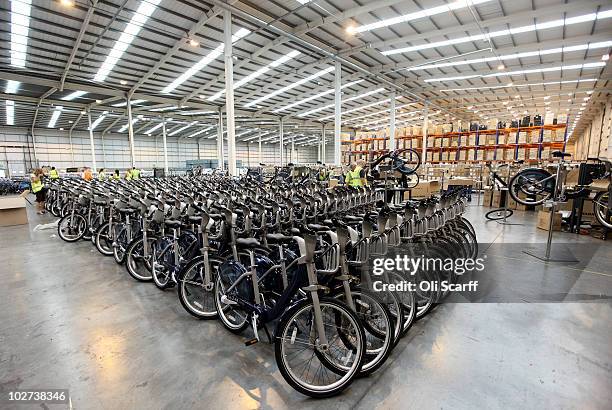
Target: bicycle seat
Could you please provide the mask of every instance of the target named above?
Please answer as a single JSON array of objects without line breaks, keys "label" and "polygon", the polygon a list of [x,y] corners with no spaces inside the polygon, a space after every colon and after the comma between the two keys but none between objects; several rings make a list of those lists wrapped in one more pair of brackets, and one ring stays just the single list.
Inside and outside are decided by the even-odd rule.
[{"label": "bicycle seat", "polygon": [[239,238],[237,239],[236,240],[236,245],[241,248],[252,248],[261,247],[260,243],[257,239],[253,238]]},{"label": "bicycle seat", "polygon": [[128,215],[130,215],[136,212],[136,209],[134,208],[123,208],[118,210],[120,211],[118,212]]},{"label": "bicycle seat", "polygon": [[181,221],[170,219],[164,221],[164,224],[168,227],[172,228],[179,227],[182,225]]},{"label": "bicycle seat", "polygon": [[318,232],[325,232],[329,231],[329,227],[323,225],[317,224],[308,224],[307,227],[309,229]]},{"label": "bicycle seat", "polygon": [[363,221],[363,217],[360,217],[351,215],[348,215],[344,216],[345,221],[349,222],[353,222],[358,223],[356,222],[361,222]]},{"label": "bicycle seat", "polygon": [[292,237],[286,236],[282,234],[267,234],[266,237],[267,241],[273,243],[287,243],[292,241],[293,239]]},{"label": "bicycle seat", "polygon": [[556,158],[563,158],[571,156],[572,154],[566,152],[558,151],[554,151],[553,153],[552,151],[552,156]]},{"label": "bicycle seat", "polygon": [[202,218],[201,216],[189,216],[189,218],[188,218],[191,223],[196,223],[196,224],[201,222]]},{"label": "bicycle seat", "polygon": [[95,205],[102,206],[107,205],[107,202],[104,200],[95,200],[94,203]]}]

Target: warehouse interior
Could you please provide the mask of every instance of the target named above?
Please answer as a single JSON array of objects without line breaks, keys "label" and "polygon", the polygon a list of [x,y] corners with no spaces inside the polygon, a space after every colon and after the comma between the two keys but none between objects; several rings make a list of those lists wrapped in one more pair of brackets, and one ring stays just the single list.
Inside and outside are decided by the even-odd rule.
[{"label": "warehouse interior", "polygon": [[[601,0],[10,0],[0,4],[0,255],[4,263],[0,273],[0,403],[10,406],[60,404],[69,408],[314,408],[608,408],[612,398],[612,286],[610,234],[612,227],[612,68],[612,2]],[[375,262],[405,256],[484,260],[484,271],[452,272],[440,268],[403,277],[400,268],[384,268],[383,282],[411,281],[464,284],[460,291],[424,290],[377,295]],[[292,350],[303,335],[314,355],[306,362],[291,363]],[[333,337],[327,334],[320,303],[336,311]],[[305,332],[297,324],[300,305],[313,310]],[[334,343],[345,351],[331,359]],[[313,356],[324,371],[310,370]]]}]

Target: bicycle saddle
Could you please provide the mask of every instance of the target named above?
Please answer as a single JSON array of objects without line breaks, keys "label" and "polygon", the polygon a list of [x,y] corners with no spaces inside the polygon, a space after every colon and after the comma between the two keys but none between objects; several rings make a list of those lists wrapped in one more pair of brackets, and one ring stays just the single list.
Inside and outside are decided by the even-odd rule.
[{"label": "bicycle saddle", "polygon": [[267,234],[266,237],[267,240],[272,243],[287,243],[293,241],[293,238],[289,236],[286,236],[282,234]]},{"label": "bicycle saddle", "polygon": [[136,209],[134,208],[122,208],[118,210],[120,211],[118,212],[124,213],[122,214],[130,215],[136,212]]},{"label": "bicycle saddle", "polygon": [[253,238],[239,238],[237,239],[236,240],[236,244],[238,247],[245,248],[253,248],[260,247],[262,246],[260,242],[257,239]]},{"label": "bicycle saddle", "polygon": [[171,228],[178,227],[182,225],[181,221],[176,220],[172,219],[167,219],[169,220],[165,220],[164,223],[166,226]]},{"label": "bicycle saddle", "polygon": [[566,152],[558,151],[554,151],[553,153],[552,151],[552,156],[556,158],[563,158],[571,156],[571,154]]}]

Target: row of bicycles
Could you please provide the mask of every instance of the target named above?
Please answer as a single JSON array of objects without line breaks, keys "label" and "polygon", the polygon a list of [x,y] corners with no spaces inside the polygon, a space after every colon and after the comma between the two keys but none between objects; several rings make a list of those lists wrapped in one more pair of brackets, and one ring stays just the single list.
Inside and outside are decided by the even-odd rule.
[{"label": "row of bicycles", "polygon": [[384,193],[371,187],[351,188],[341,186],[329,189],[313,181],[287,182],[281,179],[267,182],[246,175],[239,178],[199,175],[159,179],[147,178],[129,181],[96,181],[58,180],[49,185],[47,208],[59,217],[58,236],[66,242],[91,241],[101,255],[112,257],[137,282],[151,282],[162,291],[176,289],[179,302],[188,313],[199,319],[218,320],[230,333],[245,334],[247,346],[264,339],[274,344],[276,362],[283,377],[293,388],[305,395],[320,398],[336,395],[348,387],[355,378],[371,374],[384,365],[401,338],[407,334],[415,321],[427,314],[449,294],[439,286],[400,292],[382,284],[461,282],[461,276],[441,268],[425,269],[416,274],[394,269],[374,274],[370,263],[375,259],[406,253],[416,257],[426,255],[441,258],[474,258],[478,251],[475,230],[463,216],[466,204],[463,192],[459,190],[436,197],[391,206],[383,201]]}]

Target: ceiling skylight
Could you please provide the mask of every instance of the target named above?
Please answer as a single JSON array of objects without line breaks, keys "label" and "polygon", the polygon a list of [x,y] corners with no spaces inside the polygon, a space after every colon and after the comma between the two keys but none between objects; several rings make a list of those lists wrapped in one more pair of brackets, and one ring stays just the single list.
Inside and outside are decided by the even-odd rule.
[{"label": "ceiling skylight", "polygon": [[47,127],[50,128],[54,128],[63,110],[63,106],[56,106],[56,107],[53,112],[50,120]]},{"label": "ceiling skylight", "polygon": [[334,71],[335,67],[332,66],[318,72],[310,76],[309,76],[280,89],[265,95],[244,105],[244,107],[251,107],[267,100],[276,96],[284,93],[292,89],[314,80],[330,72]]},{"label": "ceiling skylight", "polygon": [[[224,44],[223,42],[205,56],[199,61],[187,70],[171,83],[162,90],[163,93],[170,93],[183,83],[223,54],[224,48]],[[250,33],[248,29],[241,28],[232,37],[232,44]]]},{"label": "ceiling skylight", "polygon": [[27,54],[27,48],[31,8],[31,0],[11,0],[11,24],[10,47],[11,65],[14,66],[23,68],[26,64]]},{"label": "ceiling skylight", "polygon": [[[309,102],[327,95],[334,93],[334,89],[330,89],[306,98],[280,108],[273,111],[275,113],[287,110],[295,107]],[[357,80],[352,82],[351,82],[341,86],[341,89],[355,85],[364,81],[365,80]]]},{"label": "ceiling skylight", "polygon": [[[245,84],[257,78],[266,73],[272,69],[277,67],[285,63],[298,56],[302,52],[294,50],[289,53],[276,60],[269,64],[250,74],[238,81],[234,83],[233,88],[235,90],[239,88]],[[206,100],[213,101],[217,99],[225,94],[225,88],[211,96]]]},{"label": "ceiling skylight", "polygon": [[94,81],[101,82],[105,81],[107,77],[114,68],[141,29],[148,19],[156,9],[161,0],[142,0],[138,8],[109,53],[94,77]]}]

